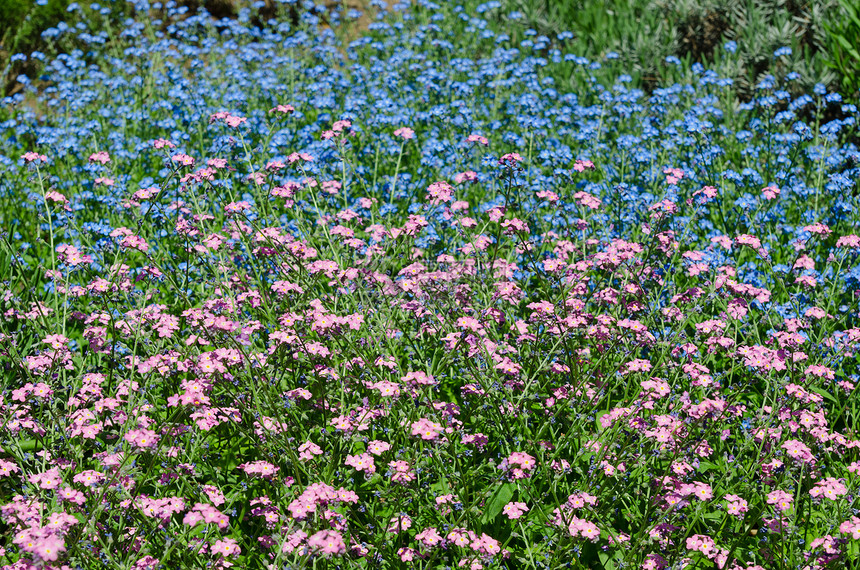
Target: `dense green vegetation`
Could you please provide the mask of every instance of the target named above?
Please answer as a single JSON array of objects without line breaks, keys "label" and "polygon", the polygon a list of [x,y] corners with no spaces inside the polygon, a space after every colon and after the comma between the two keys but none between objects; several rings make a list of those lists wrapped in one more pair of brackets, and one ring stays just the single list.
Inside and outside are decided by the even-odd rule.
[{"label": "dense green vegetation", "polygon": [[[669,6],[638,15],[639,3],[614,4],[612,21],[585,5],[576,31],[554,31],[553,7],[498,2],[368,2],[364,9],[290,1],[246,4],[217,15],[188,5],[136,3],[70,5],[36,36],[20,27],[6,34],[23,52],[7,54],[8,87],[0,114],[0,570],[314,569],[845,570],[860,561],[860,157],[856,106],[826,82],[825,60],[850,84],[851,59],[822,59],[829,41],[796,32],[754,54],[744,36],[772,25],[750,1],[749,26],[703,16],[673,43],[658,43],[681,29]],[[830,18],[827,34],[850,55],[856,24]]]}]

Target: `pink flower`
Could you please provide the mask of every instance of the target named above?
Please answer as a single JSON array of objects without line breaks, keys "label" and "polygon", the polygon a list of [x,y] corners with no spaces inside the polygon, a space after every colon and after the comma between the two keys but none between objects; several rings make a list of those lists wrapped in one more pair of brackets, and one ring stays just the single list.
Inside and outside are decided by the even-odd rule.
[{"label": "pink flower", "polygon": [[367,449],[371,454],[375,455],[379,455],[386,451],[390,449],[390,444],[386,442],[382,441],[375,440],[370,442],[369,443]]},{"label": "pink flower", "polygon": [[327,555],[338,555],[346,552],[346,547],[342,536],[337,532],[329,530],[322,530],[308,538],[308,546],[312,549],[317,550]]},{"label": "pink flower", "polygon": [[466,142],[472,142],[480,144],[487,147],[489,143],[488,139],[480,135],[472,134],[467,137]]},{"label": "pink flower", "polygon": [[762,189],[762,193],[763,197],[767,200],[772,200],[776,199],[776,197],[780,195],[780,189],[777,187],[772,185],[766,187]]},{"label": "pink flower", "polygon": [[744,514],[748,511],[748,505],[747,501],[738,496],[731,494],[726,494],[724,498],[728,501],[727,510],[728,514],[742,518]]},{"label": "pink flower", "polygon": [[785,511],[791,508],[791,505],[793,501],[793,496],[783,490],[774,490],[766,496],[768,504],[774,505],[780,511]]},{"label": "pink flower", "polygon": [[509,465],[518,465],[524,470],[530,470],[534,468],[536,464],[535,458],[527,453],[519,452],[514,452],[508,457],[507,461]]},{"label": "pink flower", "polygon": [[472,171],[465,171],[467,172],[462,172],[455,175],[454,178],[455,183],[460,184],[467,182],[471,182],[476,181],[478,177],[476,172]]},{"label": "pink flower", "polygon": [[757,250],[761,249],[761,243],[759,239],[754,236],[747,234],[743,234],[735,237],[735,242],[739,245],[745,245]]},{"label": "pink flower", "polygon": [[719,245],[725,249],[731,249],[732,245],[732,240],[727,236],[717,236],[710,239],[711,243],[715,243],[715,244]]},{"label": "pink flower", "polygon": [[228,539],[218,540],[213,544],[210,550],[213,554],[217,553],[225,557],[228,556],[238,556],[241,551],[237,543],[234,539],[226,538]]},{"label": "pink flower", "polygon": [[517,153],[508,153],[504,155],[499,159],[499,165],[507,165],[511,166],[523,161],[523,158]]},{"label": "pink flower", "polygon": [[239,465],[238,468],[242,470],[249,475],[258,475],[264,478],[272,477],[279,471],[279,467],[264,461],[256,461],[254,462]]},{"label": "pink flower", "polygon": [[22,155],[21,158],[25,160],[26,163],[31,163],[35,161],[47,162],[47,156],[39,154],[35,152],[30,151]]},{"label": "pink flower", "polygon": [[641,570],[663,570],[668,566],[668,562],[664,558],[658,554],[653,553],[646,556],[644,563],[640,566]]},{"label": "pink flower", "polygon": [[589,160],[576,160],[573,167],[573,171],[582,172],[587,169],[594,170],[595,166],[593,162]]},{"label": "pink flower", "polygon": [[414,480],[416,476],[408,462],[400,460],[388,462],[388,466],[394,471],[391,477],[392,482],[404,485]]},{"label": "pink flower", "polygon": [[31,483],[36,484],[42,489],[56,489],[62,482],[58,468],[56,467],[42,473],[29,475],[28,479]]},{"label": "pink flower", "polygon": [[580,191],[573,194],[573,199],[577,201],[581,206],[588,208],[592,210],[596,210],[600,208],[601,204],[601,200],[598,198],[584,191]]},{"label": "pink flower", "polygon": [[403,127],[394,131],[394,136],[403,138],[404,140],[408,140],[414,138],[415,133],[413,129],[407,127]]},{"label": "pink flower", "polygon": [[275,107],[269,110],[269,113],[274,113],[289,114],[294,113],[295,109],[292,105],[286,104],[280,104]]},{"label": "pink flower", "polygon": [[157,139],[152,142],[154,149],[172,148],[171,149],[176,147],[175,144],[165,139]]},{"label": "pink flower", "polygon": [[819,365],[814,365],[807,368],[804,373],[808,375],[812,375],[831,380],[835,380],[835,373],[832,369]]},{"label": "pink flower", "polygon": [[302,461],[310,460],[314,458],[314,456],[319,455],[323,453],[322,449],[317,445],[309,441],[303,444],[298,448],[299,454],[299,459]]},{"label": "pink flower", "polygon": [[583,508],[587,505],[595,506],[598,501],[596,497],[585,492],[580,492],[569,496],[566,505],[577,510]]},{"label": "pink flower", "polygon": [[434,377],[422,371],[411,371],[401,377],[401,380],[411,385],[421,385],[432,386],[438,383]]},{"label": "pink flower", "polygon": [[84,494],[79,491],[67,486],[62,489],[59,494],[60,498],[78,505],[82,505],[86,502],[86,498]]},{"label": "pink flower", "polygon": [[437,531],[436,527],[429,527],[416,535],[414,539],[418,540],[427,547],[433,547],[438,545],[442,542],[443,538]]},{"label": "pink flower", "polygon": [[529,510],[528,506],[524,503],[520,502],[512,502],[505,505],[503,509],[503,513],[510,519],[516,519],[521,518],[523,514]]},{"label": "pink flower", "polygon": [[155,447],[159,441],[159,437],[154,431],[145,429],[138,429],[136,430],[131,430],[125,434],[124,439],[134,447],[145,448]]},{"label": "pink flower", "polygon": [[[58,192],[54,191],[50,191],[45,194],[45,200],[64,204],[68,202],[68,199],[62,194]],[[96,184],[100,179],[96,179]]]},{"label": "pink flower", "polygon": [[387,527],[386,532],[393,533],[398,533],[408,529],[412,527],[412,522],[411,518],[405,515],[399,515],[391,518],[388,528]]},{"label": "pink flower", "polygon": [[501,548],[497,540],[494,539],[486,534],[483,534],[479,537],[472,541],[471,547],[475,550],[483,554],[492,555],[499,553]]},{"label": "pink flower", "polygon": [[134,570],[154,570],[160,565],[160,560],[155,558],[150,555],[145,555],[136,562],[133,566]]},{"label": "pink flower", "polygon": [[288,162],[292,164],[298,161],[311,162],[314,160],[312,156],[307,153],[301,153],[295,152],[290,154],[287,158]]},{"label": "pink flower", "polygon": [[789,456],[804,463],[814,463],[814,457],[810,449],[803,443],[797,440],[788,440],[783,443],[781,447],[786,450]]},{"label": "pink flower", "polygon": [[855,248],[860,248],[860,236],[853,234],[848,234],[850,235],[843,236],[838,239],[836,243],[836,247]]},{"label": "pink flower", "polygon": [[397,552],[397,554],[403,562],[408,562],[413,561],[417,553],[414,549],[407,547],[401,547]]},{"label": "pink flower", "polygon": [[625,372],[629,373],[632,372],[647,372],[652,369],[652,365],[649,360],[639,359],[635,359],[629,362],[628,362],[625,368]]},{"label": "pink flower", "polygon": [[183,166],[193,166],[194,162],[194,158],[193,158],[186,154],[180,153],[175,155],[171,156],[171,160]]},{"label": "pink flower", "polygon": [[684,176],[683,170],[675,168],[667,168],[662,171],[666,174],[666,183],[670,185],[674,185],[678,183]]},{"label": "pink flower", "polygon": [[825,236],[829,235],[832,231],[828,226],[822,223],[818,222],[817,223],[804,227],[803,230],[816,235]]},{"label": "pink flower", "polygon": [[56,561],[60,552],[65,550],[64,540],[60,537],[55,535],[46,535],[36,540],[33,552],[44,561]]},{"label": "pink flower", "polygon": [[411,434],[414,436],[420,436],[422,440],[432,441],[438,438],[439,434],[443,431],[443,427],[437,423],[425,418],[421,418],[411,424]]},{"label": "pink flower", "polygon": [[718,191],[715,187],[709,186],[705,186],[701,189],[701,193],[707,197],[708,198],[713,198],[717,196],[718,192]]},{"label": "pink flower", "polygon": [[443,181],[435,182],[429,185],[425,199],[427,199],[431,204],[436,205],[442,202],[447,202],[451,201],[453,188],[451,185]]},{"label": "pink flower", "polygon": [[347,455],[347,458],[344,463],[348,466],[354,467],[358,471],[364,471],[370,474],[375,473],[376,469],[372,456],[368,453],[363,453],[359,455]]},{"label": "pink flower", "polygon": [[20,472],[20,468],[14,463],[6,460],[0,459],[0,477],[6,477],[11,476],[12,473]]},{"label": "pink flower", "polygon": [[686,539],[686,545],[689,550],[699,551],[709,558],[713,558],[716,554],[716,548],[713,539],[708,536],[702,535],[694,535]]},{"label": "pink flower", "polygon": [[696,496],[699,500],[707,500],[712,498],[713,496],[712,490],[710,486],[704,483],[700,482],[695,482],[694,484],[695,488],[692,494]]},{"label": "pink flower", "polygon": [[849,489],[838,479],[832,478],[828,478],[823,480],[816,482],[815,487],[809,491],[810,495],[814,497],[823,497],[834,501],[838,499],[838,497],[846,495]]},{"label": "pink flower", "polygon": [[596,525],[588,521],[574,517],[568,527],[569,533],[573,536],[580,536],[595,542],[600,539],[600,530]]},{"label": "pink flower", "polygon": [[845,521],[841,523],[839,529],[840,533],[846,534],[850,533],[853,539],[856,540],[860,539],[860,520],[857,516],[853,516],[850,520]]},{"label": "pink flower", "polygon": [[110,157],[108,153],[104,151],[100,151],[95,153],[94,153],[89,156],[89,162],[97,162],[103,165],[107,165],[110,161]]}]

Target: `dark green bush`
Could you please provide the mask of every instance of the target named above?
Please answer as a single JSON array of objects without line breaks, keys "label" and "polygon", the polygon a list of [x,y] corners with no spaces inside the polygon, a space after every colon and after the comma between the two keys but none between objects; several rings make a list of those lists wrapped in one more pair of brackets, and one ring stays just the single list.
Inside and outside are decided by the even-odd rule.
[{"label": "dark green bush", "polygon": [[860,11],[850,0],[840,0],[841,7],[844,12],[843,17],[831,20],[826,26],[828,33],[827,37],[829,58],[828,65],[838,72],[841,78],[840,86],[843,93],[855,100],[860,99]]},{"label": "dark green bush", "polygon": [[43,45],[41,34],[44,30],[55,25],[69,17],[67,11],[70,0],[49,0],[43,5],[38,5],[32,0],[0,0],[0,39],[5,50],[10,54],[19,53],[28,53]]},{"label": "dark green bush", "polygon": [[[789,74],[798,74],[792,86],[798,92],[811,92],[813,85],[820,83],[831,89],[840,88],[840,76],[829,64],[833,42],[829,39],[826,23],[839,21],[842,12],[838,0],[609,0],[603,3],[584,0],[506,0],[505,9],[523,12],[523,25],[551,35],[567,30],[576,34],[566,49],[592,59],[601,60],[607,53],[614,52],[620,55],[616,65],[627,70],[636,83],[647,89],[657,86],[665,75],[666,56],[675,56],[686,63],[701,62],[734,79],[737,92],[743,98],[751,97],[757,84],[769,74],[781,79]],[[722,57],[722,46],[728,41],[734,41],[738,47],[731,58]],[[858,35],[845,38],[850,45],[857,45]],[[785,49],[778,58],[774,54],[779,48],[790,48],[790,55]],[[843,74],[845,57],[836,70]],[[846,5],[853,0],[840,0]]]},{"label": "dark green bush", "polygon": [[67,19],[69,15],[67,11],[70,0],[49,0],[43,5],[38,5],[32,0],[0,0],[0,69],[5,73],[0,78],[4,93],[14,92],[20,85],[15,79],[19,74],[31,75],[37,72],[38,61],[29,60],[10,62],[10,56],[19,53],[27,54],[45,49],[45,43],[41,35],[43,31]]}]

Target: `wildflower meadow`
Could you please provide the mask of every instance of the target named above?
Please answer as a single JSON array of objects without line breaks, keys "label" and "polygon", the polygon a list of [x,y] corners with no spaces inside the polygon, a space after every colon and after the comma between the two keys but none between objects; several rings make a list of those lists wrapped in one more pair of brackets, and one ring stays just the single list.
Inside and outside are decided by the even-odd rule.
[{"label": "wildflower meadow", "polygon": [[42,32],[52,51],[12,55],[39,72],[21,76],[0,109],[0,569],[69,569],[642,569],[820,570],[860,567],[860,449],[857,352],[860,341],[860,167],[855,106],[821,85],[799,96],[789,94],[798,74],[778,72],[789,48],[769,54],[771,74],[743,101],[726,75],[738,55],[734,41],[721,46],[712,67],[666,58],[657,89],[636,88],[612,52],[594,60],[566,49],[571,33],[542,36],[497,2],[371,2],[362,10],[289,1],[255,4],[224,20],[185,6],[140,1],[69,6],[69,21]]}]

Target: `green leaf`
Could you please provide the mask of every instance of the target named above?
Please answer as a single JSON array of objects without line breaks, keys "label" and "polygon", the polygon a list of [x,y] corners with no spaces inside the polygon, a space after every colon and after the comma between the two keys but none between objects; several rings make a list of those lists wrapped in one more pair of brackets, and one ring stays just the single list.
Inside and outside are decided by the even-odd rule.
[{"label": "green leaf", "polygon": [[815,386],[809,386],[809,389],[817,393],[826,399],[834,403],[838,403],[837,399],[829,392],[819,387]]},{"label": "green leaf", "polygon": [[860,60],[860,54],[848,41],[844,36],[840,35],[834,35],[839,44],[850,54],[856,59]]},{"label": "green leaf", "polygon": [[607,570],[615,570],[615,564],[613,560],[608,553],[599,551],[597,554],[604,569]]},{"label": "green leaf", "polygon": [[24,440],[19,443],[21,450],[25,452],[29,452],[34,451],[41,450],[41,446],[36,439],[27,439],[29,440]]},{"label": "green leaf", "polygon": [[846,11],[849,18],[855,25],[860,26],[860,18],[858,18],[858,14],[856,9],[852,6],[850,2],[843,1],[839,3],[841,3],[843,8]]},{"label": "green leaf", "polygon": [[494,520],[501,512],[504,506],[510,501],[513,496],[513,491],[515,487],[513,483],[506,483],[499,486],[493,494],[489,501],[486,503],[484,512],[481,518],[482,523],[486,524]]},{"label": "green leaf", "polygon": [[440,478],[440,480],[430,485],[430,489],[441,495],[451,493],[450,488],[446,480]]}]

